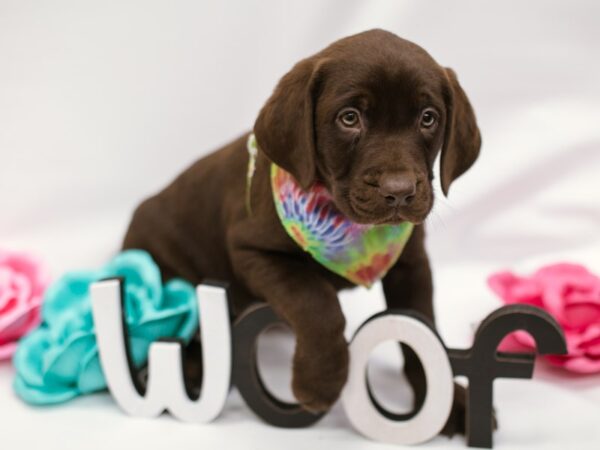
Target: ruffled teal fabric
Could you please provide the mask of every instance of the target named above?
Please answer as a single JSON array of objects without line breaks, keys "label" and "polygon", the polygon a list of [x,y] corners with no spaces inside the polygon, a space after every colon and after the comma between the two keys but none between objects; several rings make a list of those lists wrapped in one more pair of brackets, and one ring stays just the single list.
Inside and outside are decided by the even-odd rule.
[{"label": "ruffled teal fabric", "polygon": [[198,327],[198,315],[195,290],[191,284],[179,279],[174,279],[163,285],[159,268],[148,253],[140,250],[128,250],[121,253],[99,270],[70,272],[61,277],[47,289],[42,307],[42,324],[21,340],[13,359],[16,370],[14,389],[18,396],[26,402],[35,405],[46,405],[64,402],[77,396],[105,389],[106,383],[101,369],[91,307],[90,288],[92,282],[111,277],[124,277],[125,320],[128,333],[131,356],[135,366],[140,367],[145,364],[150,344],[161,337],[176,338],[188,343]]}]

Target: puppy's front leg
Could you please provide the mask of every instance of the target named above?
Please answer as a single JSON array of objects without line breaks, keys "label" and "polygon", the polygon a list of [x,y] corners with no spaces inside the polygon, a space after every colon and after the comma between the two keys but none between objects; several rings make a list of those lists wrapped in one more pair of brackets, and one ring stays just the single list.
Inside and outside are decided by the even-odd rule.
[{"label": "puppy's front leg", "polygon": [[[424,231],[423,226],[417,226],[398,261],[390,270],[383,280],[383,285],[387,308],[408,309],[416,311],[424,315],[434,324],[432,277],[429,262],[424,245]],[[404,354],[404,371],[414,391],[414,407],[417,411],[423,404],[427,390],[425,375],[422,366],[418,357],[410,347],[402,345],[402,350]],[[441,434],[450,435],[465,432],[465,417],[466,393],[464,387],[455,383],[455,399],[451,414]]]},{"label": "puppy's front leg", "polygon": [[293,361],[293,371],[292,390],[297,399],[308,411],[319,412],[328,410],[337,399],[346,380],[348,371],[348,350],[344,336],[345,320],[334,288],[306,264],[299,261],[293,257],[280,254],[249,250],[236,251],[235,265],[237,274],[255,296],[266,301],[282,319],[288,323],[296,336],[296,346]]}]

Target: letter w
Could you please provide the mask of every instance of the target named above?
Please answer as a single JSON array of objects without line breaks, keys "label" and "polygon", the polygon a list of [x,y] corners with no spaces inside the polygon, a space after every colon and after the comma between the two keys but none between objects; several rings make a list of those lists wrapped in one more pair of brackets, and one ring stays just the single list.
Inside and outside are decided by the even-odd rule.
[{"label": "letter w", "polygon": [[109,390],[116,401],[125,412],[133,416],[152,417],[160,415],[164,410],[168,410],[178,419],[189,422],[209,422],[216,418],[223,409],[231,382],[231,332],[226,291],[222,286],[210,285],[198,285],[197,296],[202,347],[203,373],[201,396],[196,400],[192,400],[187,393],[182,368],[182,343],[165,340],[160,340],[151,344],[148,357],[148,377],[145,395],[141,394],[132,373],[132,366],[128,352],[122,309],[122,288],[120,279],[108,279],[93,284],[91,290],[93,316],[101,364]]}]

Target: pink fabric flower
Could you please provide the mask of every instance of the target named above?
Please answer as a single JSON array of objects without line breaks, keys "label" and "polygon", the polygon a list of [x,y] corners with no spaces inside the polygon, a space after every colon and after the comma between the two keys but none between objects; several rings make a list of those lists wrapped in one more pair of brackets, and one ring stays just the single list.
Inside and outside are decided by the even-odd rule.
[{"label": "pink fabric flower", "polygon": [[[600,372],[600,278],[579,264],[559,263],[543,267],[529,277],[521,277],[509,272],[501,272],[491,275],[488,279],[489,286],[507,304],[524,303],[540,307],[552,314],[562,327],[567,341],[568,355],[550,355],[545,358],[552,363],[574,372],[583,373],[591,373]],[[515,332],[501,344],[501,349],[505,351],[514,349],[515,342],[529,349],[536,347],[534,340],[526,332]]]},{"label": "pink fabric flower", "polygon": [[15,350],[18,339],[38,324],[40,320],[40,306],[43,294],[49,282],[49,277],[46,268],[37,259],[25,254],[0,250],[0,360],[9,358]]}]

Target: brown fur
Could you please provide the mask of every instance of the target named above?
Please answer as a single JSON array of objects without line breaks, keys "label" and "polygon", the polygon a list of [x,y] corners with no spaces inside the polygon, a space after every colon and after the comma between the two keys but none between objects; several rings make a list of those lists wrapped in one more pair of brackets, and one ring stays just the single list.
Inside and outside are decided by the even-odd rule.
[{"label": "brown fur", "polygon": [[[425,250],[423,221],[433,206],[433,163],[441,148],[441,183],[445,194],[453,180],[467,170],[477,158],[481,141],[473,111],[453,72],[438,65],[422,48],[382,30],[372,30],[337,41],[317,54],[299,62],[284,76],[260,113],[254,127],[260,149],[251,191],[252,215],[245,208],[246,173],[248,161],[246,146],[247,134],[193,164],[161,192],[143,202],[136,210],[122,247],[148,250],[158,263],[165,278],[182,277],[196,284],[207,278],[231,281],[236,315],[255,299],[266,301],[289,324],[297,338],[292,385],[295,396],[308,410],[321,411],[328,409],[338,397],[346,379],[348,367],[347,345],[343,334],[345,322],[336,293],[352,284],[317,263],[287,235],[276,214],[270,186],[269,167],[271,160],[290,172],[305,189],[318,179],[331,192],[337,207],[351,219],[363,223],[397,223],[408,220],[418,224],[402,255],[382,281],[389,308],[413,308],[433,319],[431,272]],[[406,372],[414,388],[417,408],[424,399],[425,389],[421,365],[410,349],[406,349]],[[460,416],[465,406],[460,392],[454,412],[446,428],[447,433],[465,428]],[[339,112],[349,107],[359,112],[359,125],[347,127],[340,119]],[[433,107],[438,119],[432,128],[423,127],[423,109]]]}]

